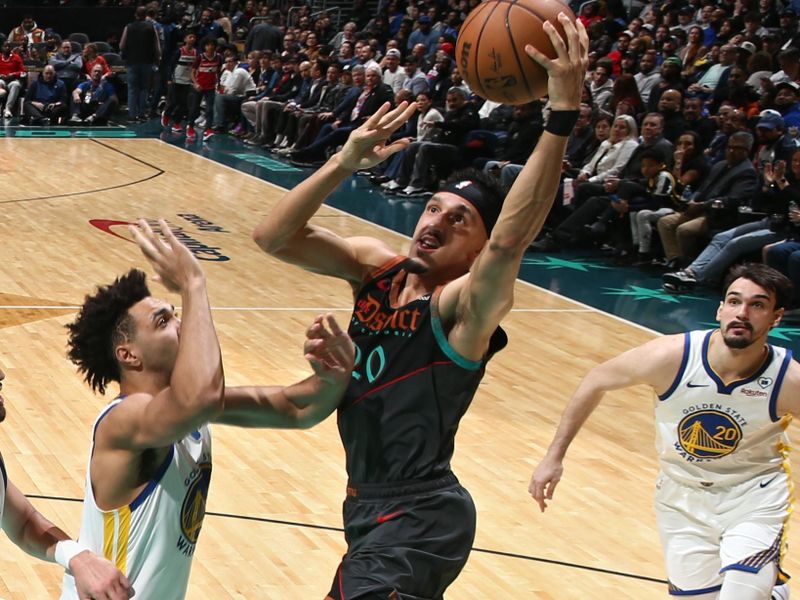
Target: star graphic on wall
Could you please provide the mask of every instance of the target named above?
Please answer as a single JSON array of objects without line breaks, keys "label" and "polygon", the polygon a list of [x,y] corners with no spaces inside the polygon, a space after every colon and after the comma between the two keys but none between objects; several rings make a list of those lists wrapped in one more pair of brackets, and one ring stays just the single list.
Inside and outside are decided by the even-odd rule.
[{"label": "star graphic on wall", "polygon": [[691,300],[702,300],[703,298],[691,296],[683,294],[677,296],[666,292],[660,288],[645,288],[634,285],[629,285],[628,288],[603,288],[606,295],[631,296],[635,301],[644,300],[660,300],[665,302],[680,303],[680,299]]},{"label": "star graphic on wall", "polygon": [[526,265],[541,266],[549,270],[556,269],[570,269],[578,271],[587,272],[591,269],[609,269],[609,267],[603,266],[592,262],[581,260],[569,260],[548,256],[542,258],[524,258],[522,264]]}]

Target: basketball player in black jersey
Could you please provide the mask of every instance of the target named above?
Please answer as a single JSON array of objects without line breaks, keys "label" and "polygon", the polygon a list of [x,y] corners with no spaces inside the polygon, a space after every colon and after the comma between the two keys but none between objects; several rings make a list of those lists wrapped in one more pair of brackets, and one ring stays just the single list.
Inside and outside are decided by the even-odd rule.
[{"label": "basketball player in black jersey", "polygon": [[504,201],[494,185],[474,173],[457,176],[431,198],[417,225],[407,256],[398,256],[384,241],[363,237],[344,238],[308,222],[328,195],[356,170],[370,168],[408,145],[408,139],[387,143],[390,135],[409,119],[415,108],[404,103],[391,111],[387,103],[362,126],[352,132],[343,149],[301,184],[291,190],[257,227],[253,237],[264,251],[314,272],[343,278],[351,285],[356,302],[348,332],[358,347],[352,381],[338,409],[338,423],[345,450],[349,481],[344,509],[345,535],[348,547],[327,598],[334,600],[439,599],[467,562],[475,531],[475,508],[469,495],[449,469],[455,433],[492,355],[506,344],[499,323],[512,306],[514,284],[525,249],[539,231],[555,197],[566,140],[577,117],[587,60],[588,39],[582,26],[559,16],[567,35],[564,41],[549,23],[545,27],[559,56],[552,61],[528,46],[525,51],[548,71],[551,117],[539,143]]}]

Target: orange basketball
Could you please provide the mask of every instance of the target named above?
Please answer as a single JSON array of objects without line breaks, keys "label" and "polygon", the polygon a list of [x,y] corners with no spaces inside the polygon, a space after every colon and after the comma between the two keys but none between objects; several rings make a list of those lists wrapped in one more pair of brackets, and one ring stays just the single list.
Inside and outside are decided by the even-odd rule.
[{"label": "orange basketball", "polygon": [[556,53],[548,36],[542,28],[543,22],[548,20],[555,25],[559,34],[565,37],[563,29],[557,18],[558,12],[564,12],[574,22],[575,16],[571,9],[559,0],[489,0],[483,2],[469,14],[459,31],[456,48],[456,58],[460,73],[472,90],[483,98],[506,104],[524,104],[547,95],[547,75],[545,70],[524,52],[525,45],[530,44],[551,58],[556,58]]}]

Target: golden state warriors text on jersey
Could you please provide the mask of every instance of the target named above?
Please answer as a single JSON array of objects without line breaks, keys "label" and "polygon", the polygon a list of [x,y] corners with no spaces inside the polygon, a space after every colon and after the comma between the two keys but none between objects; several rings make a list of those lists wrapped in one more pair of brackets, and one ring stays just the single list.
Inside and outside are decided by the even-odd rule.
[{"label": "golden state warriors text on jersey", "polygon": [[[91,484],[91,458],[87,470],[84,506],[79,541],[115,564],[130,580],[138,597],[162,600],[182,600],[186,593],[192,560],[203,523],[212,469],[210,432],[207,426],[173,443],[152,479],[130,504],[113,510],[104,511],[96,505]],[[73,578],[67,574],[64,578],[61,600],[78,600]],[[116,400],[98,418],[94,429],[105,415],[122,400]]]},{"label": "golden state warriors text on jersey", "polygon": [[715,330],[685,333],[684,354],[680,369],[670,389],[656,400],[657,444],[662,471],[671,478],[688,485],[733,485],[764,473],[782,468],[788,441],[784,430],[790,417],[779,418],[775,408],[783,377],[791,359],[791,352],[783,348],[767,346],[763,363],[754,375],[742,380],[726,383],[715,373],[708,360],[708,348]]}]

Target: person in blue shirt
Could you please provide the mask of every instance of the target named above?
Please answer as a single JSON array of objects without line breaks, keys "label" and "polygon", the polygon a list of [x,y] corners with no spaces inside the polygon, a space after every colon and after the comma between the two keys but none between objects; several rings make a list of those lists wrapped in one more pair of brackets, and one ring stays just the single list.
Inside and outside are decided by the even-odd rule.
[{"label": "person in blue shirt", "polygon": [[66,118],[68,111],[66,85],[56,77],[55,68],[51,65],[46,65],[41,76],[31,83],[28,88],[23,107],[24,118],[32,124],[48,125],[52,122],[57,123]]},{"label": "person in blue shirt", "polygon": [[103,66],[97,63],[92,69],[90,80],[80,83],[73,92],[72,99],[72,115],[69,122],[73,124],[83,123],[88,124],[105,124],[116,109],[119,103],[113,84],[107,79],[103,79]]}]

